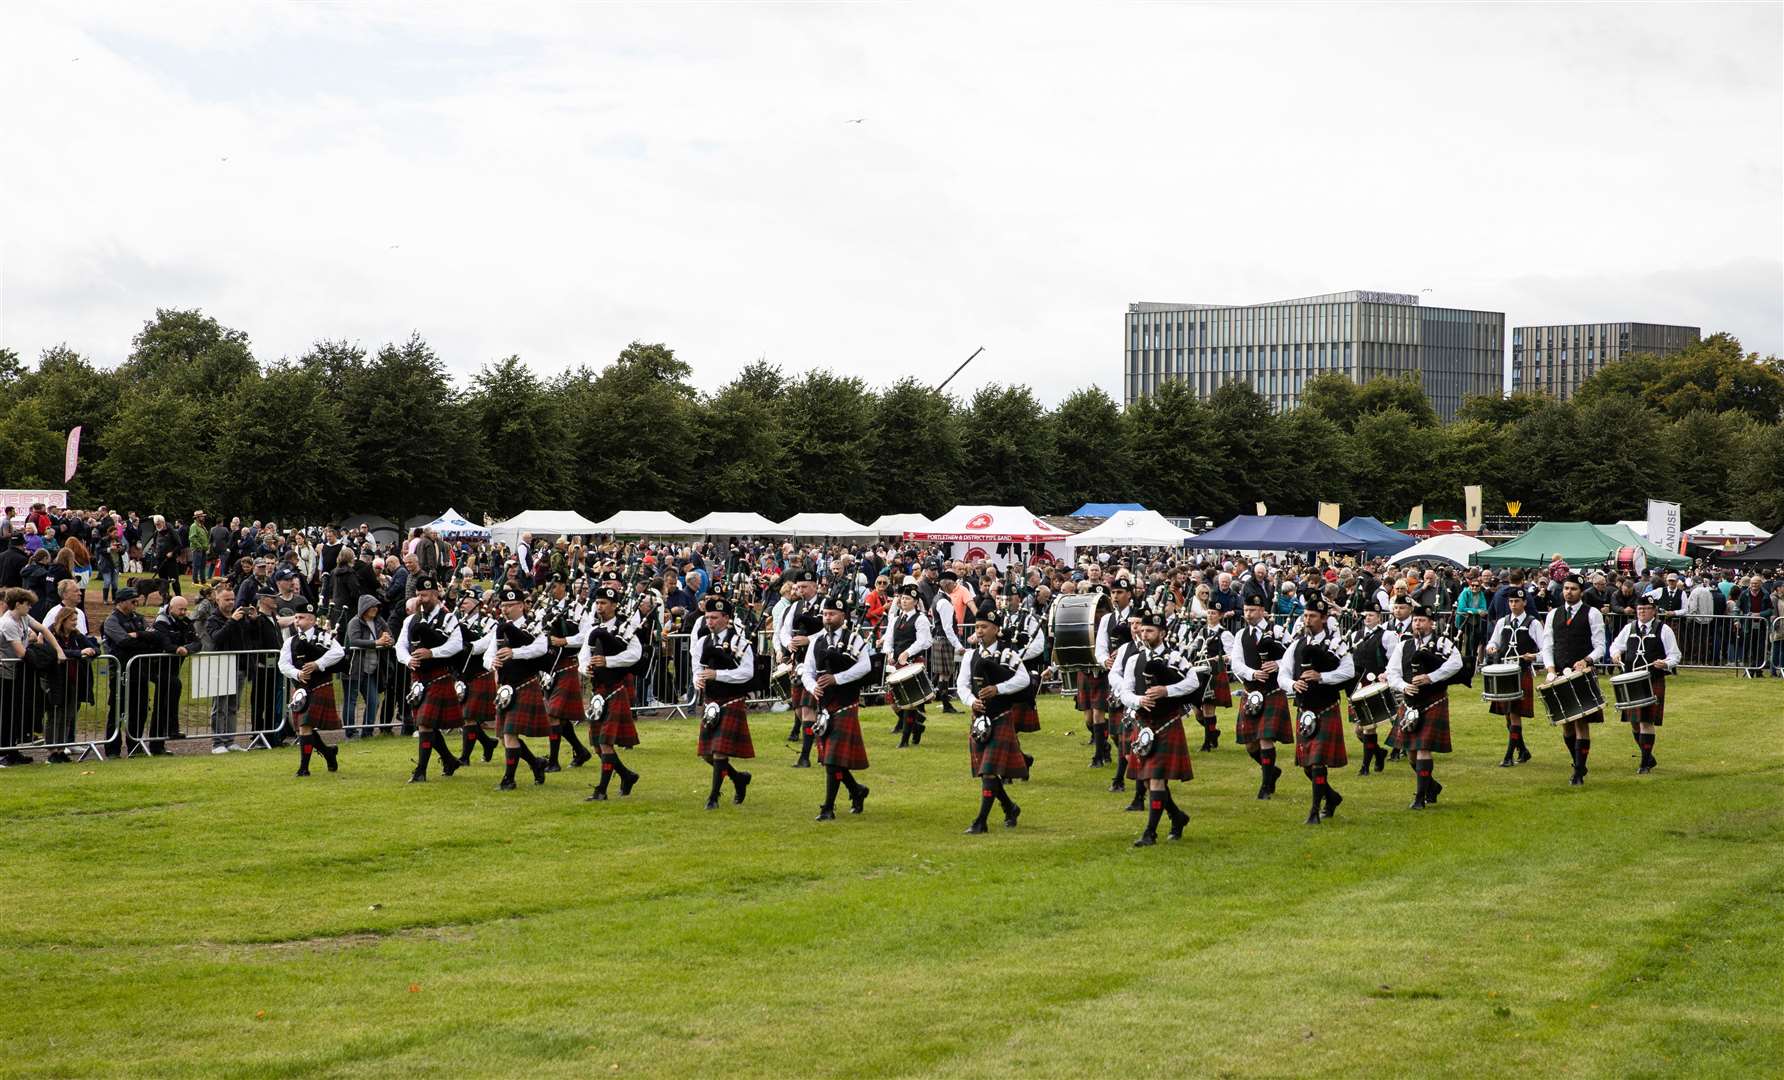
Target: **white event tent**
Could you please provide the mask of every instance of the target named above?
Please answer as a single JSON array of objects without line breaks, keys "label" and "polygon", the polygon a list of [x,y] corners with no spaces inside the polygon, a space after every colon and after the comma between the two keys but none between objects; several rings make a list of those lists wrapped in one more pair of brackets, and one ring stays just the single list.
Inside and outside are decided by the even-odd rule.
[{"label": "white event tent", "polygon": [[536,536],[591,536],[600,533],[596,524],[572,510],[528,510],[514,517],[489,527],[492,540],[514,548],[523,532]]},{"label": "white event tent", "polygon": [[701,532],[672,513],[664,511],[622,510],[595,524],[595,531],[603,535],[675,538],[701,536]]},{"label": "white event tent", "polygon": [[958,505],[924,528],[909,530],[903,534],[903,539],[948,544],[965,544],[961,557],[969,561],[988,559],[1001,567],[1009,561],[1011,544],[1041,545],[1044,555],[1035,556],[1041,560],[1070,561],[1070,549],[1066,544],[1072,533],[1044,521],[1023,506]]},{"label": "white event tent", "polygon": [[1430,537],[1389,557],[1386,562],[1391,566],[1428,560],[1438,560],[1464,568],[1470,565],[1470,555],[1490,549],[1490,545],[1474,537],[1461,533],[1442,533]]},{"label": "white event tent", "polygon": [[807,512],[794,515],[779,525],[785,533],[794,537],[830,538],[847,539],[875,537],[879,535],[876,531],[855,521],[840,513],[825,513]]},{"label": "white event tent", "polygon": [[442,537],[451,539],[466,538],[487,538],[490,534],[489,528],[470,522],[452,508],[448,508],[443,514],[419,527],[436,531]]},{"label": "white event tent", "polygon": [[1118,511],[1093,528],[1071,536],[1065,542],[1069,548],[1096,547],[1142,547],[1175,548],[1194,535],[1172,524],[1159,513],[1151,510]]},{"label": "white event tent", "polygon": [[689,524],[690,528],[705,536],[749,537],[756,536],[789,536],[791,532],[756,512],[727,512],[713,511]]},{"label": "white event tent", "polygon": [[1771,534],[1746,521],[1709,520],[1685,530],[1683,536],[1688,542],[1712,546],[1750,545],[1770,538]]},{"label": "white event tent", "polygon": [[905,513],[903,514],[883,514],[869,526],[874,536],[901,537],[908,532],[929,528],[930,520],[918,513]]}]

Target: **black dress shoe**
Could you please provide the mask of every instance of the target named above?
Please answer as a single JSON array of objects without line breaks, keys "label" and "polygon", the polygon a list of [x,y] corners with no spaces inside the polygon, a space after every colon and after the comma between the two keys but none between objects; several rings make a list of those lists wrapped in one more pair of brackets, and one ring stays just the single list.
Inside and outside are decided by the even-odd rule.
[{"label": "black dress shoe", "polygon": [[418,770],[413,772],[407,782],[408,784],[424,783],[428,781],[426,774]]},{"label": "black dress shoe", "polygon": [[325,760],[327,771],[331,773],[338,772],[338,750],[332,750],[325,755]]},{"label": "black dress shoe", "polygon": [[1190,819],[1188,813],[1179,811],[1170,817],[1171,826],[1166,839],[1173,841],[1181,840],[1183,831]]},{"label": "black dress shoe", "polygon": [[534,775],[534,781],[535,785],[543,785],[545,782],[545,777],[546,769],[544,763],[539,763],[532,766],[532,770]]},{"label": "black dress shoe", "polygon": [[1509,750],[1499,765],[1502,768],[1508,768],[1512,767],[1516,764],[1514,756]]},{"label": "black dress shoe", "polygon": [[1309,815],[1305,822],[1306,825],[1320,825],[1323,821],[1319,810],[1316,806],[1315,808],[1310,809]]},{"label": "black dress shoe", "polygon": [[862,785],[859,790],[857,795],[851,798],[851,808],[850,813],[858,815],[863,813],[864,803],[869,793],[870,789],[866,786]]},{"label": "black dress shoe", "polygon": [[1533,755],[1526,749],[1520,746],[1517,758],[1517,763],[1521,765],[1532,760]]},{"label": "black dress shoe", "polygon": [[1329,794],[1322,808],[1322,817],[1329,818],[1333,816],[1337,808],[1342,802],[1344,797],[1336,792],[1328,789]]},{"label": "black dress shoe", "polygon": [[1366,753],[1358,775],[1363,776],[1371,775],[1371,769],[1372,755]]},{"label": "black dress shoe", "polygon": [[621,777],[620,786],[620,794],[622,797],[630,795],[637,785],[641,778],[640,774],[632,773]]},{"label": "black dress shoe", "polygon": [[1126,787],[1125,782],[1121,780],[1113,780],[1106,789],[1111,792],[1126,792]]},{"label": "black dress shoe", "polygon": [[1582,776],[1577,771],[1570,776],[1569,786],[1583,786],[1584,781]]},{"label": "black dress shoe", "polygon": [[571,767],[576,768],[580,768],[586,765],[594,756],[585,750],[577,753],[573,757],[571,763]]},{"label": "black dress shoe", "polygon": [[498,790],[505,791],[509,791],[516,790],[517,786],[515,781],[505,777],[498,785]]},{"label": "black dress shoe", "polygon": [[1426,797],[1428,805],[1436,805],[1438,798],[1444,786],[1433,777],[1429,781],[1429,789]]},{"label": "black dress shoe", "polygon": [[1132,847],[1139,848],[1150,846],[1154,846],[1157,842],[1157,838],[1155,834],[1148,832],[1143,834],[1133,842]]},{"label": "black dress shoe", "polygon": [[1147,809],[1146,802],[1144,795],[1145,789],[1141,788],[1136,791],[1136,796],[1128,805],[1124,807],[1124,812],[1140,812]]},{"label": "black dress shoe", "polygon": [[1417,796],[1409,805],[1407,809],[1411,810],[1422,811],[1426,808],[1426,802],[1423,796]]},{"label": "black dress shoe", "polygon": [[307,766],[299,768],[294,774],[295,777],[309,777],[311,774]]},{"label": "black dress shoe", "polygon": [[543,771],[547,773],[556,773],[561,772],[561,767],[559,763],[554,761],[547,761],[543,767]]},{"label": "black dress shoe", "polygon": [[1004,816],[1004,826],[1007,828],[1016,828],[1021,811],[1020,806],[1013,803],[1010,811]]},{"label": "black dress shoe", "polygon": [[709,811],[716,810],[719,804],[716,797],[712,797],[707,800],[705,804],[705,809]]},{"label": "black dress shoe", "polygon": [[1260,784],[1260,787],[1256,796],[1258,800],[1267,800],[1272,798],[1273,792],[1267,780]]},{"label": "black dress shoe", "polygon": [[589,802],[593,802],[608,801],[608,796],[606,792],[598,789],[596,789],[582,801]]},{"label": "black dress shoe", "polygon": [[978,821],[974,821],[965,832],[966,835],[973,835],[984,834],[988,832],[988,828],[986,824]]},{"label": "black dress shoe", "polygon": [[483,760],[486,764],[492,761],[495,744],[491,743],[483,748]]},{"label": "black dress shoe", "polygon": [[811,768],[811,762],[807,759],[802,758],[795,761],[791,767],[796,768]]},{"label": "black dress shoe", "polygon": [[835,816],[834,809],[829,807],[820,807],[818,815],[814,820],[818,822],[835,820]]},{"label": "black dress shoe", "polygon": [[455,774],[459,766],[458,760],[450,755],[445,755],[440,758],[442,773],[445,776],[449,777]]},{"label": "black dress shoe", "polygon": [[747,772],[736,773],[734,778],[735,792],[733,799],[734,804],[739,805],[744,803],[747,790],[752,778],[752,774]]}]

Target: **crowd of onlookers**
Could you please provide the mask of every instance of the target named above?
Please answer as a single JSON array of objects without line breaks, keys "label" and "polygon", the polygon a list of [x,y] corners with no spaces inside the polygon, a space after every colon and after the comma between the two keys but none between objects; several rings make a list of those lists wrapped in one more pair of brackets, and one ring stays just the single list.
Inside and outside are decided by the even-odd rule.
[{"label": "crowd of onlookers", "polygon": [[[512,548],[483,539],[446,537],[426,528],[382,541],[368,526],[282,528],[275,522],[214,521],[201,509],[183,520],[131,512],[60,510],[39,505],[0,517],[0,747],[67,744],[81,704],[97,707],[93,657],[106,654],[132,675],[113,678],[104,706],[111,749],[128,733],[152,754],[184,736],[180,700],[184,657],[203,652],[242,654],[238,692],[210,697],[208,736],[215,754],[242,749],[241,730],[284,732],[283,698],[267,654],[279,648],[301,604],[313,604],[353,653],[344,681],[343,713],[350,737],[405,728],[401,672],[389,650],[424,575],[448,582],[449,595],[511,583],[538,591],[555,575],[570,583],[606,574],[622,578],[647,651],[640,704],[672,700],[685,689],[673,646],[715,591],[737,600],[747,627],[770,633],[792,604],[794,570],[813,570],[823,594],[843,596],[869,635],[883,625],[899,584],[916,582],[925,611],[945,592],[964,610],[979,597],[1013,594],[1044,619],[1055,598],[1122,575],[1133,583],[1137,601],[1199,621],[1210,607],[1236,621],[1247,594],[1261,598],[1271,618],[1290,626],[1314,592],[1353,618],[1372,605],[1386,612],[1400,596],[1438,612],[1445,629],[1476,653],[1515,590],[1537,618],[1559,601],[1565,562],[1528,570],[1389,566],[1385,561],[1116,550],[1083,555],[1071,566],[1015,544],[1006,562],[953,560],[950,546],[901,543],[799,544],[782,539],[684,543],[522,535]],[[1784,674],[1784,642],[1770,642],[1767,625],[1784,610],[1784,568],[1749,573],[1700,564],[1689,570],[1637,574],[1584,566],[1585,598],[1617,626],[1649,595],[1677,630],[1688,663],[1746,668],[1751,674]],[[109,611],[92,627],[85,605],[94,588]],[[22,754],[0,750],[0,764],[18,763]],[[123,704],[118,703],[119,681],[131,682]]]}]

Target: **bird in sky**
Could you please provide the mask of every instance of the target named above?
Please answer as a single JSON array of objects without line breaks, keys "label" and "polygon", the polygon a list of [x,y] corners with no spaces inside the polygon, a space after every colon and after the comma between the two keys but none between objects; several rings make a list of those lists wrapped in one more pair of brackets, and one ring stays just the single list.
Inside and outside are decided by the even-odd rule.
[{"label": "bird in sky", "polygon": [[866,118],[861,118],[846,120],[845,123],[852,124],[859,124],[864,122]]}]

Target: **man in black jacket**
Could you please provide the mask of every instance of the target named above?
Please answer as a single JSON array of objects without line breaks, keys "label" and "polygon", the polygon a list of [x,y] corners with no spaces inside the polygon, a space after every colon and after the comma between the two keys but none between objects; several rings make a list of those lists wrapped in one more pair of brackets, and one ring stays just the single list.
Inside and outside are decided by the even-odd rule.
[{"label": "man in black jacket", "polygon": [[0,550],[0,588],[22,588],[22,572],[28,561],[22,535],[15,533],[6,539],[4,550]]},{"label": "man in black jacket", "polygon": [[183,688],[181,673],[185,657],[200,650],[197,632],[188,614],[188,600],[182,596],[174,596],[160,611],[151,627],[159,651],[168,655],[152,662],[151,679],[157,685],[154,712],[149,727],[151,745],[161,740],[185,737],[179,726],[179,711]]},{"label": "man in black jacket", "polygon": [[[235,592],[225,583],[213,587],[212,598],[215,609],[205,623],[205,635],[208,649],[215,652],[239,652],[250,647],[251,638],[246,620],[249,613],[237,605]],[[247,671],[246,662],[237,659],[238,689],[234,693],[213,695],[210,713],[213,755],[232,751],[241,752],[247,749],[235,742],[241,675]]]}]

